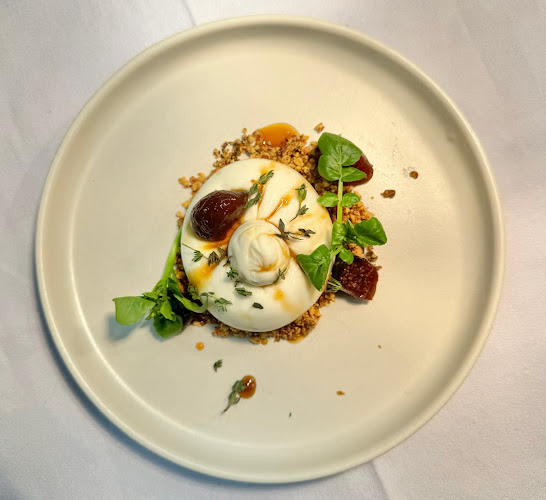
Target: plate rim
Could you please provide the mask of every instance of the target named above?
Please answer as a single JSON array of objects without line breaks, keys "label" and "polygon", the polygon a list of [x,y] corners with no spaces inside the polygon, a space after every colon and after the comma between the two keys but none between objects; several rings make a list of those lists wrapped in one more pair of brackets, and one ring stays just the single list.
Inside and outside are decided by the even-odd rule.
[{"label": "plate rim", "polygon": [[[42,193],[36,225],[34,262],[41,307],[52,339],[56,349],[74,381],[96,408],[118,428],[140,445],[173,463],[204,474],[225,479],[255,483],[287,483],[309,480],[327,476],[344,471],[370,461],[395,447],[416,432],[434,417],[452,397],[470,373],[486,342],[493,325],[501,296],[505,265],[505,235],[502,209],[496,181],[484,151],[476,135],[458,107],[442,88],[421,69],[396,51],[356,29],[314,17],[291,15],[272,15],[266,14],[235,17],[208,22],[176,33],[150,46],[126,62],[107,79],[86,102],[71,124],[58,149],[49,170]],[[63,342],[60,332],[57,328],[48,295],[44,274],[43,238],[48,206],[64,153],[96,104],[134,68],[144,64],[170,46],[186,43],[193,39],[229,29],[244,28],[249,26],[306,27],[322,31],[363,44],[400,66],[418,80],[439,99],[452,114],[453,118],[464,135],[478,164],[489,199],[487,204],[492,220],[492,236],[494,249],[491,286],[488,299],[473,341],[460,365],[449,381],[419,414],[372,453],[358,453],[352,461],[331,464],[327,471],[319,470],[288,476],[265,474],[258,475],[242,472],[237,474],[182,459],[147,439],[127,424],[105,404],[88,384],[71,357]]]}]

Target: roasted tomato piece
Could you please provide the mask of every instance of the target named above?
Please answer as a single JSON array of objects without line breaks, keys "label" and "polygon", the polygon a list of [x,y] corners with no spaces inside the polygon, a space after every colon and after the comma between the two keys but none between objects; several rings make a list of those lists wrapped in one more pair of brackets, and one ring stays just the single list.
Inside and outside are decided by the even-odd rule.
[{"label": "roasted tomato piece", "polygon": [[362,184],[368,182],[372,178],[374,170],[372,165],[364,154],[355,164],[351,166],[365,173],[366,177],[362,179],[357,181],[345,182],[344,184],[353,186]]},{"label": "roasted tomato piece", "polygon": [[332,276],[341,283],[343,291],[351,295],[356,298],[366,300],[371,300],[374,296],[378,279],[378,273],[376,268],[369,262],[366,259],[355,256],[352,264],[348,264],[337,257],[332,270]]},{"label": "roasted tomato piece", "polygon": [[230,229],[242,216],[244,212],[244,207],[248,200],[248,193],[244,191],[239,191],[217,190],[206,195],[196,204],[191,213],[191,226],[198,237],[208,241],[220,241],[224,239]]}]

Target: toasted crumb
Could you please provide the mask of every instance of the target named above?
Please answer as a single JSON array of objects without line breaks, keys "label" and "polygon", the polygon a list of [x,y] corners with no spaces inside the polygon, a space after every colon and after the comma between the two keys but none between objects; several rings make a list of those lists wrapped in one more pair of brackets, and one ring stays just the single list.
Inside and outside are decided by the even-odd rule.
[{"label": "toasted crumb", "polygon": [[417,171],[412,171],[408,174],[414,179],[417,179],[419,175]]},{"label": "toasted crumb", "polygon": [[340,396],[346,395],[345,394],[343,391],[339,390],[335,393]]},{"label": "toasted crumb", "polygon": [[380,349],[383,347],[380,345],[378,345],[378,348]]},{"label": "toasted crumb", "polygon": [[385,191],[381,193],[381,197],[382,196],[385,198],[392,198],[394,197],[396,193],[395,190],[385,190]]},{"label": "toasted crumb", "polygon": [[320,123],[315,126],[314,129],[315,131],[319,133],[323,131],[325,127],[321,121]]}]

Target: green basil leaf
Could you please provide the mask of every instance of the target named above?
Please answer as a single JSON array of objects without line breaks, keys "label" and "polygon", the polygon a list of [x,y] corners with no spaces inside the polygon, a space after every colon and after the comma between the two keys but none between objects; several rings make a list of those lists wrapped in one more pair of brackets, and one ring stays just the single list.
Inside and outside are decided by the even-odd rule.
[{"label": "green basil leaf", "polygon": [[177,315],[172,315],[174,316],[173,321],[169,320],[159,314],[154,317],[154,327],[158,335],[163,338],[167,339],[174,336],[181,332],[183,324],[183,320],[181,316]]},{"label": "green basil leaf", "polygon": [[200,298],[202,305],[198,305],[198,304],[192,301],[181,295],[174,295],[181,303],[185,308],[193,312],[198,313],[202,313],[206,311],[208,307],[208,296],[206,295]]},{"label": "green basil leaf", "polygon": [[350,251],[343,247],[339,252],[339,256],[342,260],[348,264],[352,264],[354,260],[354,255]]},{"label": "green basil leaf", "polygon": [[332,236],[331,243],[332,247],[336,247],[345,241],[347,231],[347,227],[343,224],[336,221],[333,223],[332,232]]},{"label": "green basil leaf", "polygon": [[174,321],[175,319],[175,315],[172,310],[172,307],[169,300],[165,299],[161,301],[159,310],[160,314],[164,316],[167,320]]},{"label": "green basil leaf", "polygon": [[332,181],[338,180],[342,174],[342,168],[340,163],[336,157],[325,154],[323,154],[319,159],[318,169],[321,176],[327,180]]},{"label": "green basil leaf", "polygon": [[333,207],[337,205],[338,199],[336,194],[332,193],[325,193],[325,194],[319,197],[317,201],[321,204],[326,207]]},{"label": "green basil leaf", "polygon": [[[345,166],[353,165],[359,160],[362,155],[361,150],[354,144],[350,141],[338,135],[325,132],[320,137],[318,141],[318,145],[323,155],[329,155],[334,157],[338,164]],[[336,180],[334,179],[326,179],[329,180]]]},{"label": "green basil leaf", "polygon": [[352,167],[347,167],[342,169],[342,173],[341,178],[343,182],[357,181],[367,177],[366,173],[356,168]]},{"label": "green basil leaf", "polygon": [[384,245],[387,241],[387,237],[381,223],[377,218],[374,217],[369,220],[360,222],[354,226],[355,235],[357,242],[360,246],[379,245]]},{"label": "green basil leaf", "polygon": [[119,298],[114,298],[116,313],[116,320],[119,324],[126,325],[133,324],[141,320],[144,315],[150,312],[154,306],[154,302],[141,297],[121,297]]},{"label": "green basil leaf", "polygon": [[359,202],[361,199],[359,195],[355,193],[347,193],[343,195],[342,202],[342,206],[345,207],[349,207]]}]

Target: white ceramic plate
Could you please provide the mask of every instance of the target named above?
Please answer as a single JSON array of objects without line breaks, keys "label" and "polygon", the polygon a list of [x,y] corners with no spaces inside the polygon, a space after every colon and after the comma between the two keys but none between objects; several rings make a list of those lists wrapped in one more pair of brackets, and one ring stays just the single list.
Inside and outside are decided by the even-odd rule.
[{"label": "white ceramic plate", "polygon": [[[37,267],[40,292],[51,334],[66,365],[87,395],[114,423],[141,444],[176,463],[212,475],[252,482],[287,482],[328,475],[370,460],[408,437],[436,413],[465,378],[485,342],[499,297],[503,265],[503,237],[500,210],[492,176],[477,140],[453,104],[425,75],[399,56],[361,34],[323,21],[285,17],[253,17],[224,21],[192,29],[161,42],[135,58],[108,81],[84,108],[65,138],[52,167],[43,196],[37,232]],[[192,327],[170,341],[159,341],[146,324],[133,328],[115,324],[113,297],[147,292],[160,277],[176,226],[175,214],[188,196],[176,179],[211,169],[213,148],[238,136],[243,126],[250,130],[281,120],[314,137],[313,126],[322,121],[330,132],[341,133],[360,145],[375,166],[374,179],[361,191],[365,202],[384,224],[390,241],[377,251],[383,268],[374,301],[365,304],[343,299],[323,311],[322,321],[308,338],[297,344],[282,342],[256,346],[247,341],[214,338],[209,328]],[[257,377],[256,395],[220,415],[233,382],[247,373]],[[380,192],[395,188],[395,199],[382,199]],[[215,374],[211,365],[222,357],[225,365]],[[408,176],[411,169],[420,172],[417,181]],[[200,340],[206,345],[202,352],[194,347]]]}]

